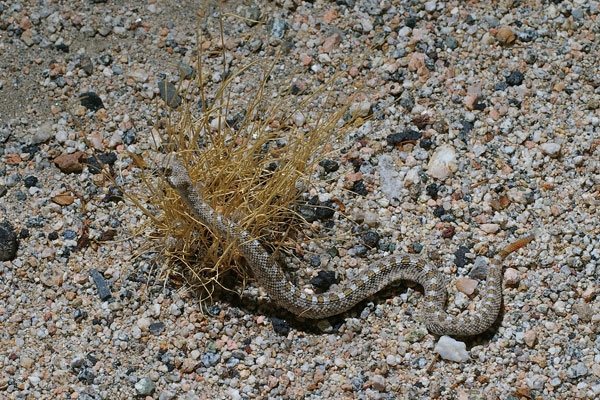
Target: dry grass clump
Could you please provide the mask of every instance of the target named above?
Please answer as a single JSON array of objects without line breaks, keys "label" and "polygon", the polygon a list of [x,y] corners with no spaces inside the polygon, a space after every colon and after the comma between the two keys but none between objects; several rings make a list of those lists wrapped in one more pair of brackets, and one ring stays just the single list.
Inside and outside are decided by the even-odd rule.
[{"label": "dry grass clump", "polygon": [[[330,148],[328,144],[339,134],[357,122],[348,112],[354,97],[335,98],[332,91],[339,90],[340,72],[326,82],[303,93],[292,94],[293,76],[276,86],[278,66],[278,58],[268,64],[252,63],[234,72],[222,73],[227,78],[211,93],[206,87],[207,66],[203,64],[205,54],[199,54],[196,80],[185,88],[181,81],[178,89],[184,102],[175,111],[163,104],[157,130],[160,134],[159,149],[164,152],[175,151],[188,166],[191,179],[198,184],[205,199],[214,209],[238,223],[240,227],[262,242],[275,254],[283,248],[296,246],[295,234],[303,222],[296,209],[304,189],[309,186],[315,165]],[[210,297],[216,288],[222,285],[224,276],[232,270],[244,279],[248,278],[243,260],[233,245],[212,233],[209,227],[203,226],[189,211],[183,202],[164,180],[146,175],[144,179],[149,195],[146,200],[158,214],[149,213],[155,247],[165,261],[162,273],[172,281],[200,291],[202,300]],[[256,87],[249,86],[260,75]],[[143,201],[136,199],[136,204],[143,208]]]}]

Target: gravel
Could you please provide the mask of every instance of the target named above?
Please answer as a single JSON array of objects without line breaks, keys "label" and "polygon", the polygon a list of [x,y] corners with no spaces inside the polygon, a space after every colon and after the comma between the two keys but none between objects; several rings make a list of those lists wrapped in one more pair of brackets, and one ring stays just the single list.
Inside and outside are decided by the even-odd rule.
[{"label": "gravel", "polygon": [[[257,2],[258,6],[229,1],[203,11],[194,3],[142,2],[131,8],[107,1],[33,2],[0,0],[0,398],[122,399],[263,398],[498,398],[591,399],[600,397],[600,298],[600,154],[599,1],[564,0],[559,2],[511,1],[483,2],[332,0]],[[205,87],[212,90],[250,61],[270,62],[276,53],[282,58],[269,79],[296,101],[332,77],[336,66],[342,71],[324,108],[289,114],[296,129],[307,129],[330,104],[345,105],[362,122],[327,145],[307,192],[316,201],[305,205],[312,229],[293,251],[306,262],[291,259],[286,272],[300,287],[314,294],[328,287],[338,289],[382,256],[413,251],[447,275],[450,313],[470,312],[477,303],[494,249],[532,232],[537,239],[506,260],[503,312],[490,332],[471,339],[438,337],[428,334],[421,318],[423,295],[413,284],[397,283],[340,316],[311,322],[278,309],[252,281],[234,288],[242,294],[214,293],[212,305],[202,308],[195,294],[155,279],[161,264],[147,249],[146,216],[129,202],[98,170],[117,171],[119,183],[131,191],[140,189],[139,169],[131,153],[145,158],[155,148],[157,104],[188,105],[201,112],[200,100],[175,93],[174,88],[193,84],[199,47],[207,51],[202,71]],[[232,83],[232,100],[246,102],[260,77],[248,73]],[[226,17],[224,42],[219,37],[219,12],[247,16],[248,21]],[[349,103],[358,85],[362,92]]]}]

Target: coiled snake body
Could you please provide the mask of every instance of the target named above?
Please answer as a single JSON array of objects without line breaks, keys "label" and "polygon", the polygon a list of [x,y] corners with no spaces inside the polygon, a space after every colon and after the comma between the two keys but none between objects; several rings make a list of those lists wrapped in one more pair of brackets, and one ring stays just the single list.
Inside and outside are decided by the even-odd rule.
[{"label": "coiled snake body", "polygon": [[365,275],[351,281],[342,290],[316,295],[311,295],[301,290],[286,278],[281,269],[261,244],[234,222],[219,214],[206,203],[192,182],[185,166],[172,155],[165,157],[162,165],[168,182],[181,197],[194,215],[224,240],[235,240],[238,249],[246,259],[258,283],[263,287],[274,302],[293,313],[307,318],[318,319],[342,313],[396,280],[404,280],[416,282],[422,286],[425,294],[424,321],[429,332],[438,335],[446,335],[462,337],[477,335],[485,331],[494,323],[500,310],[502,299],[502,262],[507,255],[529,243],[534,237],[528,236],[509,245],[495,255],[491,264],[480,306],[475,314],[465,316],[448,314],[445,310],[447,293],[444,285],[445,279],[440,272],[424,263],[421,259],[409,254],[395,255],[384,258],[373,264]]}]

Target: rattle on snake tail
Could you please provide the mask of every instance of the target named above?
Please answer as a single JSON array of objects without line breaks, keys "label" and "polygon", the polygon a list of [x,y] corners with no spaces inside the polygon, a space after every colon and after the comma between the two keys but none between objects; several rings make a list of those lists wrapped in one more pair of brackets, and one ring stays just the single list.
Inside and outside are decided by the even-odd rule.
[{"label": "rattle on snake tail", "polygon": [[408,254],[394,255],[384,258],[373,264],[365,275],[351,281],[340,290],[317,295],[311,295],[299,289],[287,279],[281,269],[261,244],[234,222],[218,213],[206,203],[192,182],[185,166],[172,155],[165,157],[162,163],[166,178],[171,187],[179,194],[196,218],[212,230],[224,240],[234,240],[240,252],[246,259],[258,283],[263,287],[274,302],[293,313],[306,318],[319,319],[342,313],[396,280],[404,280],[416,282],[424,288],[424,295],[426,302],[424,310],[424,321],[429,332],[434,334],[464,337],[477,335],[485,331],[494,323],[500,310],[502,299],[502,264],[505,257],[533,240],[533,236],[524,237],[507,246],[495,255],[490,266],[485,289],[481,295],[482,301],[475,315],[450,315],[445,310],[445,306],[447,294],[442,274],[413,255]]}]

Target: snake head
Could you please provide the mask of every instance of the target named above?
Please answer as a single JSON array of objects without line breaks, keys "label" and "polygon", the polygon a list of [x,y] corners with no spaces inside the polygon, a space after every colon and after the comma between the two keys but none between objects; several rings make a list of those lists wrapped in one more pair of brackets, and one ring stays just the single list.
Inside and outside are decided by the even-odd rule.
[{"label": "snake head", "polygon": [[157,163],[165,178],[169,185],[173,187],[176,191],[187,189],[192,183],[186,167],[177,157],[173,152],[166,155],[161,155],[161,159],[159,159]]}]

